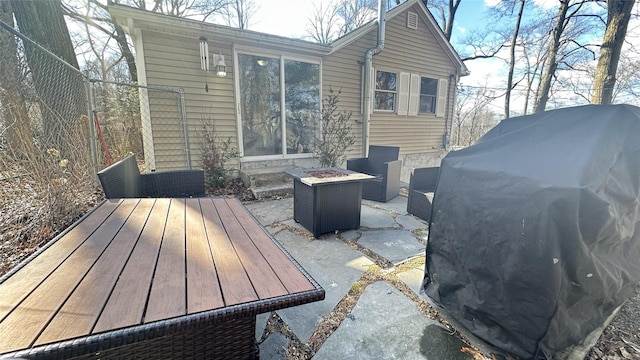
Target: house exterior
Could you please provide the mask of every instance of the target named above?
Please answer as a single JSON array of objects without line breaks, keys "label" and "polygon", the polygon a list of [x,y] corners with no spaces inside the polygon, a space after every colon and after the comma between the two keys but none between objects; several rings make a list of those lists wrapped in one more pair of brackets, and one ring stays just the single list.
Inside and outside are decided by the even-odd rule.
[{"label": "house exterior", "polygon": [[[351,112],[351,128],[358,141],[347,153],[348,157],[365,156],[369,144],[400,146],[400,155],[403,162],[402,180],[407,181],[412,168],[439,164],[446,151],[453,115],[457,81],[468,71],[421,0],[408,0],[330,44],[321,44],[168,16],[119,5],[109,6],[112,16],[132,37],[135,48],[139,83],[150,86],[182,89],[192,164],[197,168],[204,121],[213,124],[218,138],[229,138],[240,154],[236,168],[241,169],[274,166],[317,166],[311,143],[319,129],[322,102],[331,91],[339,92],[339,111]],[[154,128],[154,118],[174,115],[154,110],[154,93],[142,91],[141,104],[151,104],[144,110],[151,114],[151,122],[142,125],[153,130],[144,138],[146,163],[149,168],[161,170],[184,168],[184,162],[168,154],[180,149],[179,132]],[[226,75],[220,78],[217,71],[223,57]]]}]

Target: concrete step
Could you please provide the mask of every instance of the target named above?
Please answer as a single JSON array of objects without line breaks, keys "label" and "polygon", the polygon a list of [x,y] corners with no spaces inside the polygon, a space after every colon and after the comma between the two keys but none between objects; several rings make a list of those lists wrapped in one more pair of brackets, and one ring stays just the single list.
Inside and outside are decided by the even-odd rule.
[{"label": "concrete step", "polygon": [[259,199],[277,196],[285,196],[293,193],[293,179],[282,171],[286,169],[291,168],[295,168],[295,166],[276,166],[272,167],[266,167],[246,169],[240,170],[240,176],[246,187],[250,188],[254,196]]},{"label": "concrete step", "polygon": [[293,183],[282,183],[284,184],[269,185],[257,187],[251,187],[250,189],[254,197],[257,199],[271,198],[277,196],[288,196],[293,194]]},{"label": "concrete step", "polygon": [[292,178],[284,173],[283,171],[288,168],[293,168],[290,166],[288,167],[267,167],[252,169],[244,169],[240,170],[240,176],[246,186],[251,188],[254,187],[261,187],[280,184],[292,183]]}]

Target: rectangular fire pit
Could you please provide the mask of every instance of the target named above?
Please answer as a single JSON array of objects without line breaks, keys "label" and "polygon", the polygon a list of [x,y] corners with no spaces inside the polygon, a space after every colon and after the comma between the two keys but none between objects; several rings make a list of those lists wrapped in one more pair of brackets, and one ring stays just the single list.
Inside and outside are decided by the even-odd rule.
[{"label": "rectangular fire pit", "polygon": [[294,220],[300,223],[316,237],[322,234],[338,230],[358,229],[360,225],[362,182],[376,177],[340,168],[313,168],[311,169],[288,169],[283,171],[294,178]]}]

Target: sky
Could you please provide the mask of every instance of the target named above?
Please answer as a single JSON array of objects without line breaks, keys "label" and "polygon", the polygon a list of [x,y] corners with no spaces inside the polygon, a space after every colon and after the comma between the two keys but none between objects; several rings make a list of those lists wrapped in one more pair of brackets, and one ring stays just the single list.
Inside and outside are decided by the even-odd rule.
[{"label": "sky", "polygon": [[[250,20],[250,29],[257,31],[295,38],[304,38],[306,34],[306,27],[314,11],[314,4],[328,4],[330,0],[255,0],[258,7],[256,12]],[[456,14],[456,18],[452,41],[455,48],[460,49],[456,42],[462,37],[469,33],[487,26],[485,16],[489,8],[497,4],[502,0],[463,0]],[[506,80],[506,69],[504,61],[496,60],[476,60],[465,62],[472,75],[461,78],[461,84],[469,86],[494,86],[498,88],[503,87]],[[630,25],[630,32],[626,38],[640,47],[640,25]],[[533,0],[534,4],[540,8],[553,9],[557,7],[558,0]],[[494,111],[502,113],[504,105],[504,99],[494,101]],[[640,3],[636,3],[636,13],[640,8]],[[511,107],[518,108],[517,104]],[[285,13],[282,9],[287,9]]]},{"label": "sky", "polygon": [[[314,4],[319,7],[319,4],[328,4],[330,0],[255,0],[257,5],[257,11],[250,20],[250,29],[257,31],[294,38],[305,38],[307,25],[314,12]],[[454,34],[464,34],[484,25],[478,15],[488,9],[486,2],[490,5],[500,0],[463,0],[456,15],[456,23],[461,24],[465,24],[465,28],[459,26],[454,30]],[[485,71],[478,71],[481,69],[486,69],[486,64],[477,65],[477,71],[473,71],[475,77],[462,80],[469,83],[478,84],[479,80],[484,78]],[[287,9],[286,14],[291,14],[294,16],[287,16],[283,21],[283,9]],[[552,0],[534,0],[537,1],[554,1]],[[476,67],[475,65],[469,64],[470,67]]]},{"label": "sky", "polygon": [[[325,0],[320,1],[316,0],[280,0],[276,1],[270,0],[255,0],[258,7],[256,12],[250,20],[250,29],[253,30],[287,37],[300,38],[306,35],[306,26],[308,22],[308,18],[313,15],[314,7],[313,3],[329,3]],[[287,8],[286,12],[282,11]]]},{"label": "sky", "polygon": [[[255,0],[258,9],[250,21],[252,30],[290,37],[301,37],[306,35],[305,29],[309,18],[313,15],[314,9],[314,4],[319,7],[320,4],[329,4],[330,0]],[[500,0],[463,0],[464,6],[460,6],[457,16],[461,22],[472,24],[477,23],[477,14],[486,8],[485,2],[494,3]],[[283,19],[283,9],[287,9],[285,14],[286,19]]]}]

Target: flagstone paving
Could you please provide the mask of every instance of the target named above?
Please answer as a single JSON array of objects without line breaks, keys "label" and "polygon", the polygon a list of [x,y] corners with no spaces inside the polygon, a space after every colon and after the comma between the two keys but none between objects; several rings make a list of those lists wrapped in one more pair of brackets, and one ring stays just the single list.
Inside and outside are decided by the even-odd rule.
[{"label": "flagstone paving", "polygon": [[[465,360],[474,358],[459,337],[460,335],[482,354],[488,357],[492,354],[501,358],[501,352],[473,335],[430,300],[421,290],[424,273],[424,259],[428,234],[428,224],[406,212],[406,197],[400,196],[386,203],[362,200],[361,229],[323,235],[317,240],[302,226],[293,220],[293,198],[257,202],[245,205],[265,227],[326,291],[325,300],[275,312],[283,323],[283,333],[265,328],[271,314],[261,314],[257,317],[256,334],[262,359],[277,360],[288,358],[287,350],[292,342],[305,344],[317,329],[324,317],[330,316],[338,304],[373,264],[392,267],[382,271],[398,277],[414,294],[403,292],[391,282],[378,281],[366,286],[351,311],[324,341],[313,358],[321,360],[350,359],[400,359]],[[435,320],[419,311],[418,304],[428,304],[439,314]],[[566,355],[565,360],[581,360],[580,353]],[[447,324],[456,331],[451,331],[441,324]],[[416,257],[422,261],[405,261]],[[408,269],[405,264],[417,264]]]},{"label": "flagstone paving", "polygon": [[[363,200],[361,214],[361,229],[327,234],[316,240],[303,226],[293,220],[293,198],[247,204],[248,208],[276,239],[326,291],[325,300],[275,312],[301,343],[307,342],[316,330],[322,319],[330,314],[353,286],[377,260],[367,255],[386,260],[386,264],[398,265],[411,258],[424,257],[428,230],[427,223],[406,213],[406,197],[400,196],[387,203],[380,203]],[[470,355],[460,351],[465,344],[439,323],[420,312],[416,303],[398,289],[385,281],[378,281],[366,287],[351,312],[325,341],[315,355],[313,359],[421,359],[444,360],[473,359]],[[256,338],[260,341],[261,359],[287,359],[286,350],[290,340],[285,334],[275,332],[262,339],[270,314],[260,314],[257,319]],[[419,294],[424,271],[422,264],[396,275],[414,292]]]}]

